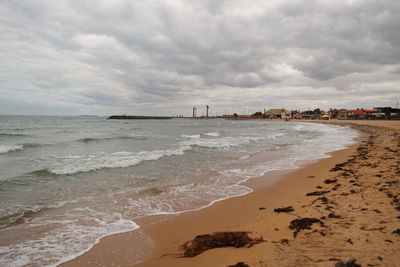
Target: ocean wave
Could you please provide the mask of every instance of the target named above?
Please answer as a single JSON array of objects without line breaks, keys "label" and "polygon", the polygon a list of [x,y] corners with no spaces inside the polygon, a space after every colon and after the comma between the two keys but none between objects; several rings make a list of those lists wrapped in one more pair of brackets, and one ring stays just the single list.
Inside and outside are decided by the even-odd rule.
[{"label": "ocean wave", "polygon": [[117,152],[109,154],[101,153],[89,155],[57,157],[49,158],[48,159],[53,166],[44,170],[40,170],[41,174],[47,175],[46,171],[51,174],[62,175],[69,175],[84,172],[88,172],[106,168],[120,168],[132,166],[139,164],[140,162],[147,161],[157,160],[165,156],[179,155],[183,155],[185,151],[190,150],[191,146],[182,146],[175,149],[162,150],[134,152]]},{"label": "ocean wave", "polygon": [[29,135],[23,134],[7,133],[0,133],[0,137],[25,137]]},{"label": "ocean wave", "polygon": [[33,208],[31,209],[27,209],[20,212],[15,213],[2,216],[0,216],[0,229],[2,229],[13,226],[18,225],[23,223],[27,220],[31,218],[45,209],[43,208]]},{"label": "ocean wave", "polygon": [[193,139],[181,142],[183,143],[181,144],[192,146],[204,147],[209,148],[225,148],[237,146],[250,143],[250,142],[254,141],[258,141],[262,139],[261,137],[222,137],[224,138],[212,139],[202,139],[204,138],[197,139]]},{"label": "ocean wave", "polygon": [[101,137],[97,138],[95,137],[78,139],[77,141],[80,142],[87,143],[94,142],[98,142],[112,140],[124,139],[139,140],[147,140],[147,137],[143,135],[130,135],[128,136],[107,137]]},{"label": "ocean wave", "polygon": [[51,176],[55,174],[53,173],[52,173],[47,169],[38,169],[40,170],[36,170],[28,173],[28,175],[33,175],[41,177],[47,176]]},{"label": "ocean wave", "polygon": [[195,134],[193,135],[181,135],[182,138],[191,139],[196,139],[200,138],[200,134]]},{"label": "ocean wave", "polygon": [[[119,214],[110,214],[94,212],[90,209],[85,209],[85,212],[93,216],[86,216],[83,214],[66,214],[70,217],[62,217],[51,219],[42,218],[41,220],[36,220],[33,226],[51,226],[51,228],[47,231],[38,239],[14,243],[7,246],[0,246],[0,266],[56,266],[73,259],[88,251],[103,238],[111,235],[135,230],[141,227],[132,220],[125,219]],[[21,228],[21,231],[27,231],[27,228]]]},{"label": "ocean wave", "polygon": [[14,152],[20,150],[21,150],[25,147],[22,145],[0,145],[0,154],[5,154],[10,152]]},{"label": "ocean wave", "polygon": [[221,135],[217,132],[208,132],[210,133],[205,133],[206,137],[207,136],[217,137]]},{"label": "ocean wave", "polygon": [[50,145],[49,144],[33,143],[25,143],[21,145],[25,148],[36,148],[46,146]]}]

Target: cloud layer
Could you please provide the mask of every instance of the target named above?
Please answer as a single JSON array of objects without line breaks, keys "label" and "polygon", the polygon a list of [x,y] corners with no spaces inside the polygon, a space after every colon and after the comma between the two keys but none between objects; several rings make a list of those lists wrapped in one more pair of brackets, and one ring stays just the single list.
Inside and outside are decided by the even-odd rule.
[{"label": "cloud layer", "polygon": [[1,2],[0,10],[0,114],[20,113],[37,114],[108,114],[117,113],[140,114],[190,114],[192,106],[211,106],[214,113],[249,112],[264,108],[279,107],[293,108],[368,107],[379,105],[395,105],[400,99],[400,15],[400,2],[388,0],[321,0],[317,1],[293,0],[266,1],[222,0],[185,1],[181,0],[135,1],[124,0],[78,1],[17,0]]}]

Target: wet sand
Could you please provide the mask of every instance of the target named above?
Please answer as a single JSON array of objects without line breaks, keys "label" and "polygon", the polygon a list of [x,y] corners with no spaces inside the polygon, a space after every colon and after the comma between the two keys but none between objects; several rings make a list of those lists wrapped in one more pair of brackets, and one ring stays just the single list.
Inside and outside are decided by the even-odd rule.
[{"label": "wet sand", "polygon": [[[293,171],[272,172],[261,178],[250,180],[246,185],[255,190],[253,193],[219,202],[208,208],[194,212],[171,216],[159,216],[151,217],[139,222],[143,227],[138,231],[112,236],[104,239],[89,252],[65,265],[74,266],[93,266],[106,265],[129,266],[133,263],[132,259],[152,247],[152,255],[141,255],[150,258],[137,266],[228,266],[243,262],[249,266],[334,266],[351,262],[367,266],[399,266],[400,254],[400,121],[332,122],[346,124],[350,123],[362,133],[357,144],[347,149],[332,153],[332,157],[315,162]],[[237,248],[233,247],[210,249],[194,257],[183,257],[182,245],[199,235],[233,231],[247,231],[250,237],[265,240],[250,247]],[[289,206],[294,210],[289,212],[273,212],[277,208],[285,208]],[[264,182],[272,179],[276,181],[272,184]],[[151,237],[152,243],[145,237]],[[362,125],[367,123],[373,124],[368,126]]]}]

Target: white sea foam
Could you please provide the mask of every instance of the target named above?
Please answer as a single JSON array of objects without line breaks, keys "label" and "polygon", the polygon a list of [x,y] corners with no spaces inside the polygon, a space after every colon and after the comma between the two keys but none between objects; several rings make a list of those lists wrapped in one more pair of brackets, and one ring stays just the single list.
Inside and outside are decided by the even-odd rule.
[{"label": "white sea foam", "polygon": [[23,145],[0,145],[0,154],[3,154],[16,151],[21,150],[24,148]]},{"label": "white sea foam", "polygon": [[216,132],[209,132],[207,133],[204,134],[208,136],[216,137],[220,136],[220,133]]},{"label": "white sea foam", "polygon": [[191,139],[196,139],[200,138],[200,134],[195,134],[193,135],[181,135],[182,138]]},{"label": "white sea foam", "polygon": [[208,139],[202,138],[198,139],[194,139],[182,142],[182,144],[191,146],[195,146],[211,148],[225,148],[237,146],[249,143],[253,141],[257,141],[263,139],[260,137],[249,137],[242,136],[238,137],[225,137],[213,139]]},{"label": "white sea foam", "polygon": [[138,229],[139,227],[134,221],[124,219],[116,214],[108,214],[96,212],[95,215],[90,209],[88,214],[94,217],[81,215],[79,216],[70,215],[70,219],[66,220],[61,219],[57,220],[43,220],[34,222],[30,225],[24,225],[21,231],[28,231],[31,227],[33,232],[38,227],[44,226],[48,229],[43,236],[37,239],[27,240],[23,242],[0,247],[0,265],[5,266],[25,266],[29,265],[40,266],[56,266],[62,263],[73,259],[89,250],[104,237],[114,234],[121,233]]},{"label": "white sea foam", "polygon": [[100,153],[89,155],[75,155],[60,157],[47,158],[46,161],[53,165],[52,167],[48,168],[48,171],[54,174],[61,175],[65,175],[74,174],[80,172],[88,172],[106,168],[119,168],[132,166],[144,161],[148,161],[160,159],[162,156],[183,155],[185,151],[189,150],[191,146],[181,146],[175,149],[160,150],[135,152],[117,152],[109,154],[104,153]]}]

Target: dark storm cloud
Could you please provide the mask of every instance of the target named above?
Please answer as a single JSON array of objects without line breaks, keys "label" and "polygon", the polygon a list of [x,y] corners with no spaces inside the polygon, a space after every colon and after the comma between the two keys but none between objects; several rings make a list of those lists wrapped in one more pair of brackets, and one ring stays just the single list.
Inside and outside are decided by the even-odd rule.
[{"label": "dark storm cloud", "polygon": [[126,0],[102,1],[68,1],[2,1],[0,8],[0,91],[5,97],[22,105],[37,105],[41,102],[49,109],[57,107],[81,113],[135,112],[142,113],[178,113],[195,105],[211,104],[222,109],[237,105],[261,106],[286,105],[290,108],[306,100],[310,105],[331,106],[341,97],[341,105],[351,105],[356,101],[369,106],[379,102],[386,105],[399,95],[400,34],[398,30],[400,23],[400,4],[395,1],[350,0],[332,1],[247,1],[130,1]]}]

